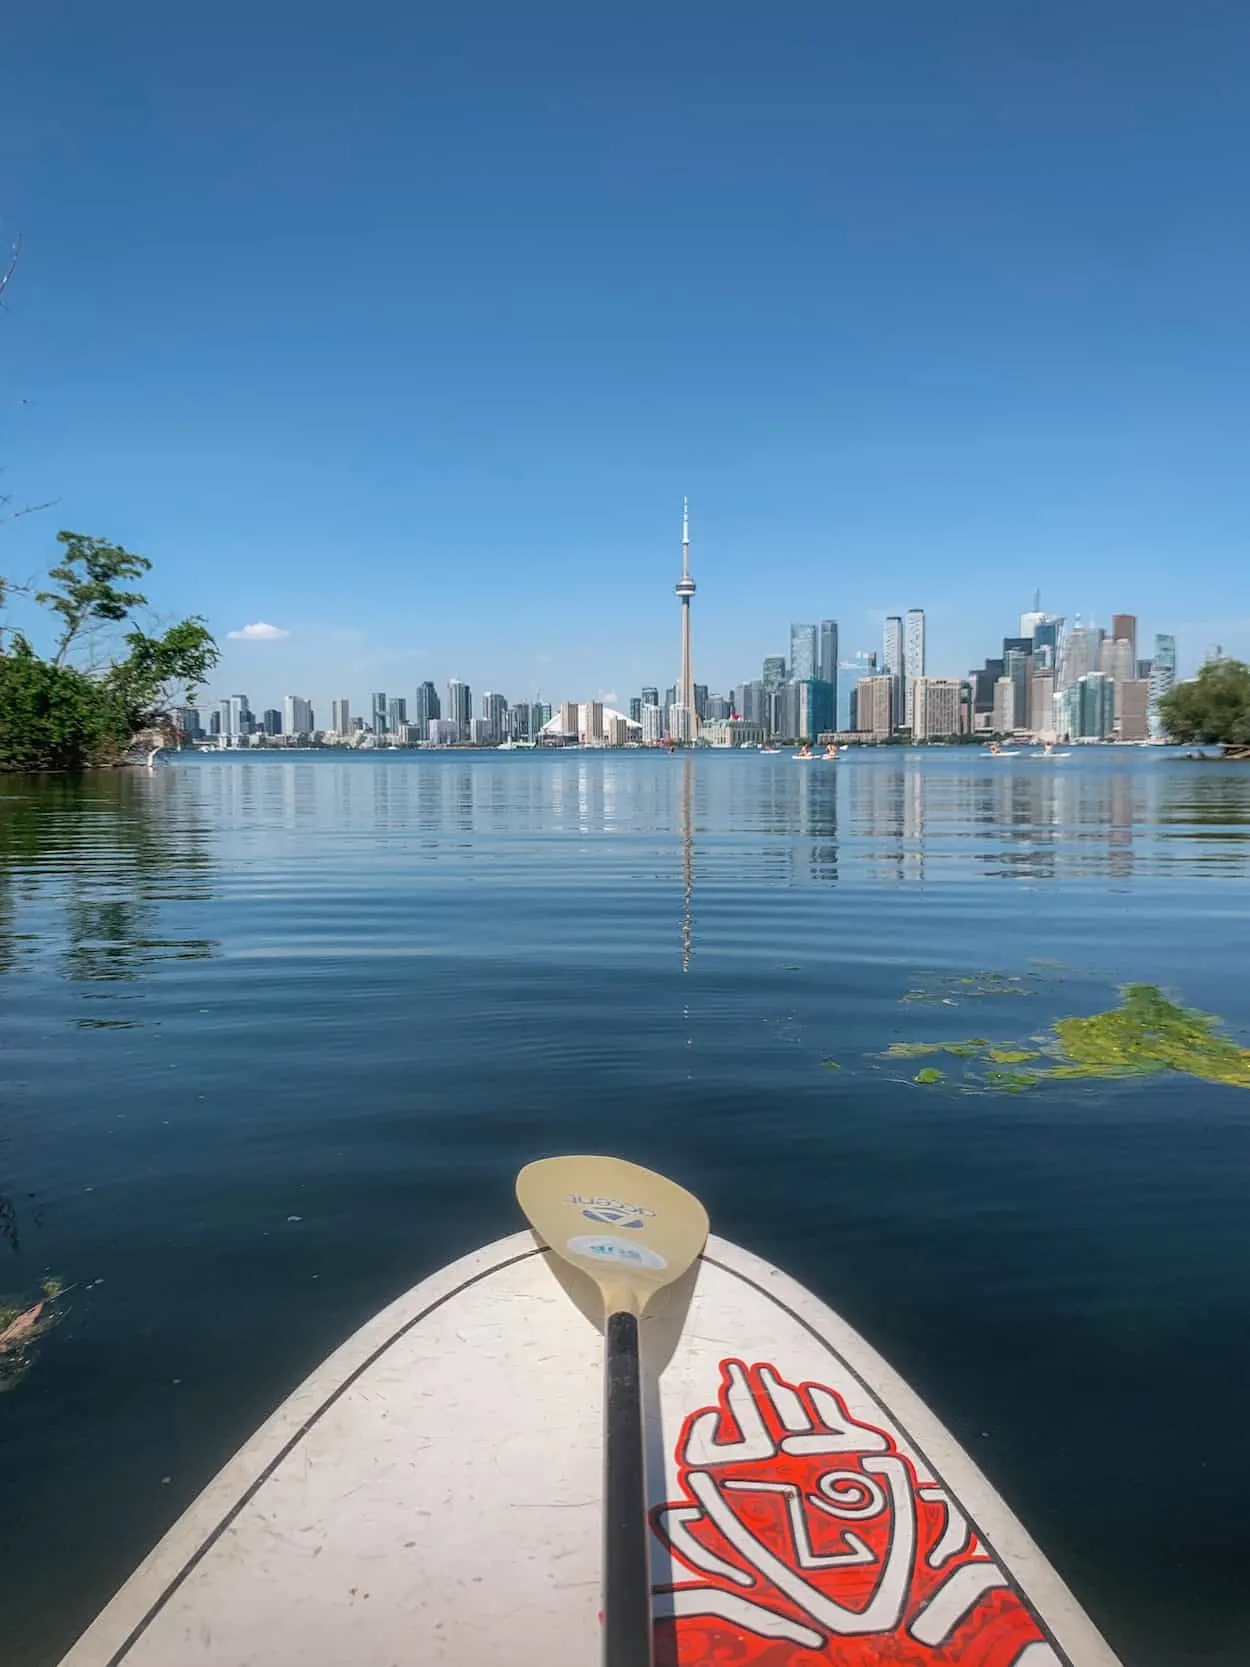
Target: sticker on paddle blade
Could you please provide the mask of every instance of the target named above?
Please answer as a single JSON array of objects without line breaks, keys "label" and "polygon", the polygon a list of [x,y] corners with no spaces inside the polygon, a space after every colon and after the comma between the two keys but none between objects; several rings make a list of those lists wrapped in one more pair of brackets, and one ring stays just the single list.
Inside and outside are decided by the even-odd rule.
[{"label": "sticker on paddle blade", "polygon": [[667,1266],[666,1258],[646,1246],[630,1243],[607,1235],[582,1235],[568,1240],[566,1247],[569,1253],[584,1256],[596,1261],[640,1269],[659,1270]]},{"label": "sticker on paddle blade", "polygon": [[947,1491],[935,1480],[922,1478],[888,1432],[853,1419],[839,1394],[818,1383],[787,1383],[773,1365],[724,1360],[718,1402],[686,1417],[675,1449],[682,1497],[652,1510],[652,1528],[672,1561],[671,1583],[654,1588],[657,1667],[881,1667],[1062,1667],[1063,1660]]}]

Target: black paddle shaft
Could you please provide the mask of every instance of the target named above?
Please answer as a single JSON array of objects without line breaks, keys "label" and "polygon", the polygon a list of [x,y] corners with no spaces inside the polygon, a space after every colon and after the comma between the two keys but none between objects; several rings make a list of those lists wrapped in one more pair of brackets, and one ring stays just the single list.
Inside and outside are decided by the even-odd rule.
[{"label": "black paddle shaft", "polygon": [[652,1622],[638,1318],[630,1312],[614,1312],[607,1317],[605,1344],[605,1484],[603,1601],[604,1611],[604,1667],[653,1667]]}]

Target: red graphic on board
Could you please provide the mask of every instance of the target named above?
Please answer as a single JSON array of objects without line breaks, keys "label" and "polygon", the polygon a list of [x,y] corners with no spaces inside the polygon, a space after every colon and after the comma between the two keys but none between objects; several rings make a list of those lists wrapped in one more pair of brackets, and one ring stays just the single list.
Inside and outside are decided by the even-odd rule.
[{"label": "red graphic on board", "polygon": [[789,1384],[772,1365],[725,1360],[717,1404],[687,1416],[676,1447],[681,1497],[652,1511],[652,1527],[671,1559],[671,1579],[655,1587],[657,1667],[1014,1667],[1059,1667],[1061,1659],[945,1488],[919,1474],[888,1432],[852,1418],[842,1397],[822,1384]]}]

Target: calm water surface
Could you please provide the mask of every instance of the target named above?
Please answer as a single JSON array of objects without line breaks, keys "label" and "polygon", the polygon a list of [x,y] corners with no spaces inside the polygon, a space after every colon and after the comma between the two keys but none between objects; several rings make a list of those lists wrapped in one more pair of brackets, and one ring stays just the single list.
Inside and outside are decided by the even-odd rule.
[{"label": "calm water surface", "polygon": [[[702,1194],[718,1230],[784,1265],[847,1315],[923,1393],[997,1483],[1130,1664],[1243,1666],[1250,1657],[1250,1092],[1172,1076],[1140,1084],[1050,1085],[1016,1097],[917,1087],[876,1055],[893,1040],[1030,1034],[1066,1014],[1105,1011],[1124,980],[1157,981],[1250,1044],[1250,772],[1124,750],[1004,764],[956,751],[852,756],[833,768],[750,754],[217,756],[79,783],[0,781],[0,1297],[32,1297],[48,1272],[74,1287],[24,1382],[0,1399],[0,1656],[15,1667],[47,1667],[255,1424],[351,1329],[440,1263],[517,1226],[510,1183],[524,1160],[563,1149],[609,1149],[668,1171]],[[1029,994],[970,996],[950,979],[990,971],[1017,978]],[[951,990],[952,1006],[903,1000],[913,990]]]}]

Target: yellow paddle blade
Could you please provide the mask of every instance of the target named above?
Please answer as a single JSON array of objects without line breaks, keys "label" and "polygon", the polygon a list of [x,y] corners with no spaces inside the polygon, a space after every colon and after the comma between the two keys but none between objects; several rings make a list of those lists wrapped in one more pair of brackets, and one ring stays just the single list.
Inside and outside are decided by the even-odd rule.
[{"label": "yellow paddle blade", "polygon": [[556,1254],[591,1277],[600,1286],[607,1314],[622,1309],[640,1314],[654,1293],[679,1279],[702,1252],[708,1233],[708,1215],[699,1200],[674,1182],[646,1168],[618,1159],[600,1156],[565,1156],[535,1161],[521,1170],[516,1183],[517,1198],[534,1231]]}]

